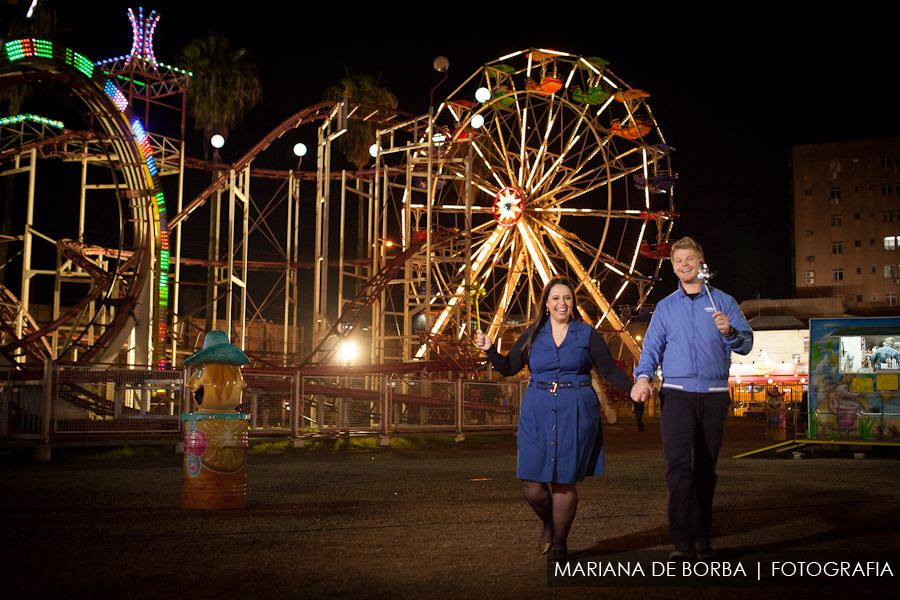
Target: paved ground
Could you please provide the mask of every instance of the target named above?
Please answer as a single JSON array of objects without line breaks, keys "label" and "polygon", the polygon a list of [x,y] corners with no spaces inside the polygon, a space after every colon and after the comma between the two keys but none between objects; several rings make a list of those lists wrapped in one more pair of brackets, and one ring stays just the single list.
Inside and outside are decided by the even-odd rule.
[{"label": "paved ground", "polygon": [[[7,598],[221,598],[561,598],[595,596],[610,598],[677,598],[844,597],[894,597],[895,579],[884,572],[860,590],[857,578],[839,576],[793,579],[768,587],[754,587],[753,574],[733,578],[737,587],[723,589],[709,586],[729,584],[728,578],[652,578],[649,565],[667,561],[668,548],[664,471],[658,425],[651,423],[641,435],[628,422],[607,429],[607,475],[581,484],[579,513],[568,544],[582,564],[644,564],[645,573],[602,578],[606,589],[548,587],[546,561],[537,555],[539,524],[522,499],[515,473],[514,437],[471,437],[460,444],[447,440],[395,441],[391,449],[333,443],[249,457],[250,483],[247,509],[236,511],[188,511],[180,509],[181,457],[160,452],[120,459],[104,450],[55,450],[50,463],[32,462],[30,452],[0,452],[0,555]],[[900,575],[900,461],[894,454],[868,452],[865,459],[824,455],[795,460],[789,456],[731,459],[734,454],[768,445],[761,421],[729,421],[715,507],[717,559],[752,570],[787,557],[822,563],[831,560],[887,560],[893,574]],[[568,577],[567,584],[599,583],[599,577]],[[700,587],[672,589],[695,581]],[[828,589],[799,587],[811,583]]]}]

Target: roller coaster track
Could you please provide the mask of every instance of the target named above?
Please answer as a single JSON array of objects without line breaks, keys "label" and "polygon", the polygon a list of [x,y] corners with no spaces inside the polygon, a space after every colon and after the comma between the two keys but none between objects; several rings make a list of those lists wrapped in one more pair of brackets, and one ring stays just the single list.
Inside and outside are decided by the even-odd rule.
[{"label": "roller coaster track", "polygon": [[[129,220],[133,225],[133,243],[131,248],[118,247],[114,269],[108,272],[87,258],[83,248],[75,242],[61,240],[56,243],[61,254],[90,274],[91,289],[79,305],[49,325],[39,328],[18,310],[15,317],[27,321],[26,326],[12,327],[4,313],[0,352],[13,364],[23,366],[23,362],[48,356],[54,336],[65,341],[59,355],[78,347],[80,362],[104,360],[119,351],[135,323],[139,305],[152,301],[153,337],[153,360],[160,367],[165,366],[168,283],[168,232],[164,199],[151,146],[140,120],[136,118],[116,83],[83,55],[48,41],[32,39],[8,41],[0,51],[0,68],[12,72],[0,78],[0,89],[25,83],[56,93],[88,122],[94,129],[89,134],[67,132],[55,139],[31,141],[28,145],[37,148],[78,138],[96,140],[112,165],[111,173],[120,190],[117,199],[130,207],[130,218],[123,213],[120,228]],[[102,324],[94,317],[89,317],[88,305],[97,300],[111,308],[111,317]],[[23,151],[23,147],[3,149],[0,161]],[[101,335],[87,333],[90,327],[101,327]],[[151,294],[146,294],[146,286],[157,283]],[[12,296],[6,291],[7,301]]]}]

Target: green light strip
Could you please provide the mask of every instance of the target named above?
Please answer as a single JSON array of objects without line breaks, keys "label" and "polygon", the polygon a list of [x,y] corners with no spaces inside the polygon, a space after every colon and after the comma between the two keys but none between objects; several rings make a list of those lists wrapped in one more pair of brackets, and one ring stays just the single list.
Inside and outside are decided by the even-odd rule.
[{"label": "green light strip", "polygon": [[26,121],[32,121],[59,128],[64,128],[64,124],[60,121],[46,118],[31,114],[22,114],[14,116],[0,118],[0,125],[6,125]]}]

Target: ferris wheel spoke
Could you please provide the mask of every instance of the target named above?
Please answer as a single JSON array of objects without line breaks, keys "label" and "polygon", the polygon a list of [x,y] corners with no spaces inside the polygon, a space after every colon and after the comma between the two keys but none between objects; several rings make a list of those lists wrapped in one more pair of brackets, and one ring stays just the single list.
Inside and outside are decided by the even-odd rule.
[{"label": "ferris wheel spoke", "polygon": [[[515,171],[509,160],[509,151],[506,145],[506,141],[503,135],[496,134],[490,136],[490,140],[494,148],[494,154],[502,157],[508,179],[508,183],[502,183],[498,178],[498,184],[500,188],[504,187],[513,181]],[[500,132],[502,129],[498,115],[498,111],[495,110],[494,131]],[[499,146],[496,144],[499,140]]]},{"label": "ferris wheel spoke", "polygon": [[482,151],[479,144],[473,140],[472,143],[474,148],[476,152],[482,160],[485,166],[489,171],[493,177],[497,184],[499,188],[504,187],[504,184],[499,177],[499,176],[490,163]]},{"label": "ferris wheel spoke", "polygon": [[553,265],[544,247],[540,242],[539,236],[522,219],[517,223],[516,227],[523,240],[523,243],[544,285],[556,274],[556,270]]},{"label": "ferris wheel spoke", "polygon": [[526,143],[525,139],[526,135],[526,130],[528,119],[528,108],[526,107],[521,114],[521,136],[520,143],[519,164],[517,180],[516,181],[519,188],[522,188],[525,169],[527,168],[526,163]]},{"label": "ferris wheel spoke", "polygon": [[[634,340],[623,329],[623,324],[616,313],[612,310],[612,306],[594,282],[578,259],[558,234],[547,228],[549,237],[568,263],[579,277],[580,283],[598,306],[602,313],[595,326],[602,324],[604,320],[608,320],[611,327],[616,330],[622,332],[622,340],[636,356],[640,356],[640,350]],[[623,283],[616,295],[615,300],[620,296],[627,283]]]},{"label": "ferris wheel spoke", "polygon": [[[476,282],[486,266],[490,268],[490,257],[507,232],[498,227],[488,238],[475,253],[469,274],[468,282]],[[455,291],[439,314],[430,330],[431,335],[435,335],[441,332],[449,322],[452,313],[459,300],[467,291],[465,285],[466,278],[461,278],[459,283],[455,285]],[[423,357],[427,347],[424,343],[418,349],[415,356],[419,358]]]},{"label": "ferris wheel spoke", "polygon": [[520,247],[518,251],[511,256],[510,271],[504,281],[504,288],[501,294],[498,308],[493,315],[489,329],[487,333],[488,337],[492,339],[501,327],[504,315],[507,314],[510,304],[516,292],[519,281],[525,269],[525,265],[527,258],[527,252],[524,247]]},{"label": "ferris wheel spoke", "polygon": [[584,121],[584,113],[585,107],[579,115],[576,123],[568,135],[568,140],[551,168],[536,187],[538,189],[543,181],[552,181],[552,177],[548,180],[548,176],[555,173],[559,168],[565,158],[572,152],[575,145],[582,137],[579,132]]}]

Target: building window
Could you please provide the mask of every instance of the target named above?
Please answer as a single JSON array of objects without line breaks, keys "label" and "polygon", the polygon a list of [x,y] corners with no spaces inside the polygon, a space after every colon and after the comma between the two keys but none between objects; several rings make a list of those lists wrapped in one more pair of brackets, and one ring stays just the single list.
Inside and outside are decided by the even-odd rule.
[{"label": "building window", "polygon": [[841,186],[835,187],[830,187],[830,202],[833,206],[839,204],[841,197]]},{"label": "building window", "polygon": [[894,292],[885,293],[885,306],[898,306],[897,294]]},{"label": "building window", "polygon": [[815,261],[815,257],[813,256],[807,256],[806,259],[807,262],[811,262],[810,263]]},{"label": "building window", "polygon": [[888,236],[884,238],[884,250],[891,251],[895,250],[897,248],[896,241],[897,238],[894,236]]},{"label": "building window", "polygon": [[873,302],[877,302],[878,300],[878,294],[876,293],[872,293],[871,300]]},{"label": "building window", "polygon": [[832,241],[832,253],[835,254],[842,254],[842,241]]},{"label": "building window", "polygon": [[857,267],[857,274],[860,275],[861,275],[861,267]]},{"label": "building window", "polygon": [[877,272],[877,268],[874,266],[872,266],[871,271],[872,274],[876,274]]},{"label": "building window", "polygon": [[893,183],[882,183],[882,194],[883,196],[892,195],[893,193]]},{"label": "building window", "polygon": [[841,268],[833,268],[832,271],[832,280],[837,282],[838,281],[843,281],[844,277],[843,276],[843,269]]},{"label": "building window", "polygon": [[894,221],[894,215],[892,211],[883,211],[883,223],[893,223]]},{"label": "building window", "polygon": [[842,215],[840,214],[832,214],[831,217],[831,225],[834,226],[842,226]]},{"label": "building window", "polygon": [[898,278],[898,265],[884,265],[884,279],[894,279]]},{"label": "building window", "polygon": [[856,220],[860,220],[860,214],[861,213],[857,212],[855,213],[854,214],[854,219]]},{"label": "building window", "polygon": [[861,240],[855,240],[855,247],[861,247]]},{"label": "building window", "polygon": [[888,155],[886,156],[882,156],[880,157],[881,163],[881,167],[884,168],[890,168],[892,165],[892,156]]},{"label": "building window", "polygon": [[856,301],[858,302],[862,302],[862,295],[857,295],[856,297]]}]

